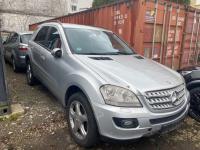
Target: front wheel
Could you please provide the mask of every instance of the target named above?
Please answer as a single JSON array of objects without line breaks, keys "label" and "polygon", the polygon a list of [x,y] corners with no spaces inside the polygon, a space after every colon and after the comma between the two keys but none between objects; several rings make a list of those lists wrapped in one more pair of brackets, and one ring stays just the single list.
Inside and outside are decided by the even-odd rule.
[{"label": "front wheel", "polygon": [[74,94],[69,98],[67,108],[67,120],[69,127],[70,134],[71,134],[76,143],[82,146],[87,147],[91,147],[95,145],[98,141],[98,131],[95,118],[93,112],[89,103],[85,95],[80,92]]},{"label": "front wheel", "polygon": [[190,102],[190,106],[189,115],[194,119],[199,122],[200,122],[200,87],[196,87],[198,88],[195,88],[191,90],[190,91],[191,98]]},{"label": "front wheel", "polygon": [[26,76],[28,85],[33,86],[35,84],[36,80],[36,79],[33,74],[32,68],[29,60],[28,59],[26,66]]}]

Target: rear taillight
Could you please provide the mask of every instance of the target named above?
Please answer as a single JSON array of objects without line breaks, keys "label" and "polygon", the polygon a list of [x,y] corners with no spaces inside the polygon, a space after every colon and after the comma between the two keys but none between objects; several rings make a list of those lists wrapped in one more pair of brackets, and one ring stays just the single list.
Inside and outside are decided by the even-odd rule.
[{"label": "rear taillight", "polygon": [[19,51],[27,51],[28,49],[26,45],[21,45],[20,43],[19,47]]}]

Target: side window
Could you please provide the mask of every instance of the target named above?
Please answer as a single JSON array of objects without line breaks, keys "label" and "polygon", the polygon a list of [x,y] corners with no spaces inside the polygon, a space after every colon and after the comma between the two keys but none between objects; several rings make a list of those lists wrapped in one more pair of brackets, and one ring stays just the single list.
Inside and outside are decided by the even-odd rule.
[{"label": "side window", "polygon": [[47,47],[46,37],[48,33],[49,27],[42,27],[38,33],[37,34],[34,40],[34,41],[44,47]]},{"label": "side window", "polygon": [[15,33],[11,38],[9,41],[11,43],[15,43],[17,41],[18,37],[19,37],[17,33]]},{"label": "side window", "polygon": [[62,42],[61,44],[61,39],[58,31],[55,27],[51,27],[50,31],[47,38],[47,43],[48,43],[47,47],[50,51],[54,49],[55,48],[61,48]]}]

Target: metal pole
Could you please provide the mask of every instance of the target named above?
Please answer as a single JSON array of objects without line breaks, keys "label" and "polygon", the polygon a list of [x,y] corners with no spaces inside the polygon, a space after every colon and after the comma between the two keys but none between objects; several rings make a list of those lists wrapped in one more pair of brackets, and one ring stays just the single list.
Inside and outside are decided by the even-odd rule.
[{"label": "metal pole", "polygon": [[167,8],[167,4],[165,3],[164,13],[163,18],[163,24],[162,33],[161,44],[160,57],[160,63],[162,63],[163,51],[164,42],[165,32],[165,26],[166,18]]},{"label": "metal pole", "polygon": [[192,47],[193,41],[194,31],[194,27],[196,23],[196,11],[195,9],[194,18],[192,30],[192,34],[190,42],[189,56],[188,59],[188,66],[190,64],[190,60]]},{"label": "metal pole", "polygon": [[168,28],[166,41],[166,45],[165,58],[165,66],[166,64],[168,58],[167,54],[168,48],[168,39],[171,27],[170,29],[171,25],[172,11],[173,7],[171,4],[170,8],[169,12],[170,10],[169,23]]},{"label": "metal pole", "polygon": [[177,43],[176,38],[177,30],[178,26],[178,22],[180,10],[180,6],[177,10],[176,22],[175,33],[174,38],[174,42],[172,54],[172,61],[171,68],[174,69],[174,65],[175,53],[176,41]]},{"label": "metal pole", "polygon": [[155,41],[156,29],[157,19],[158,5],[158,0],[156,0],[155,9],[155,16],[154,27],[153,31],[154,29],[153,33],[153,37],[152,46],[152,56],[151,56],[153,60],[154,51],[155,47]]}]

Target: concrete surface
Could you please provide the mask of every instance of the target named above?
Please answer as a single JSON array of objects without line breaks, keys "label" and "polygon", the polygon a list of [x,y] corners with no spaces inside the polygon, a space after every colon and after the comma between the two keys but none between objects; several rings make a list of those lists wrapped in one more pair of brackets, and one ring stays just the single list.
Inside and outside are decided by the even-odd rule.
[{"label": "concrete surface", "polygon": [[0,116],[0,121],[11,120],[17,120],[17,118],[24,114],[24,110],[20,104],[12,104],[11,107],[11,114],[5,115],[4,116]]}]

